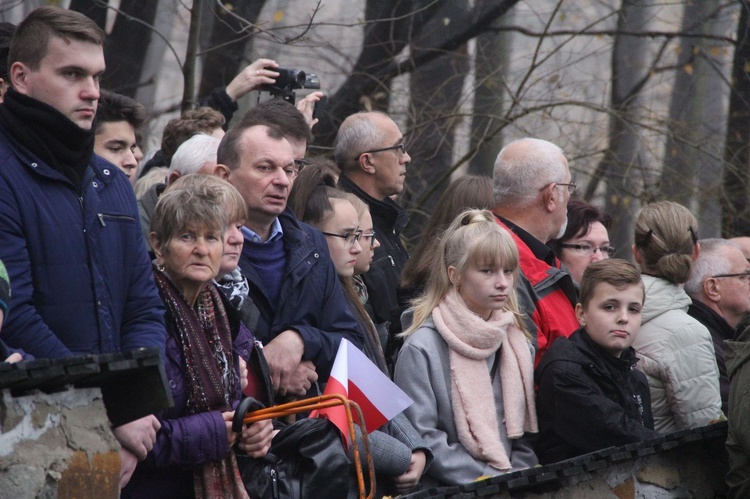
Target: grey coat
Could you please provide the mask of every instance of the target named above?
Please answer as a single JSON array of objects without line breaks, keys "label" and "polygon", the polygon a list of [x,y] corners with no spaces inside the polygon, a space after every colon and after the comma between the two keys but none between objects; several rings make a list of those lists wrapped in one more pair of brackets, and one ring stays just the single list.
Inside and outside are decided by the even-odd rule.
[{"label": "grey coat", "polygon": [[[449,362],[449,348],[437,331],[431,317],[416,331],[407,338],[397,360],[394,378],[396,383],[414,400],[414,404],[405,410],[406,415],[420,434],[434,455],[434,461],[423,477],[422,482],[426,487],[463,484],[469,483],[482,476],[499,475],[501,471],[480,460],[475,459],[459,441],[451,403],[451,384]],[[514,471],[535,466],[539,463],[527,438],[509,440],[504,424],[499,424],[500,439],[504,446]],[[501,383],[499,372],[493,378],[493,386],[494,402],[498,422],[504,422],[504,414]],[[496,356],[487,358],[488,373]],[[533,350],[530,346],[530,354],[533,358]]]}]

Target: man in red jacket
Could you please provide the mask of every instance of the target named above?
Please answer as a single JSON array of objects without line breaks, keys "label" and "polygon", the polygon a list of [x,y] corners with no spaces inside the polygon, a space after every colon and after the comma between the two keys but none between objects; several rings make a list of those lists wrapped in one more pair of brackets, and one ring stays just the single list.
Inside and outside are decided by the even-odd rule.
[{"label": "man in red jacket", "polygon": [[574,312],[577,297],[573,281],[569,274],[561,268],[561,263],[545,243],[562,235],[567,224],[567,204],[576,187],[572,180],[567,161],[561,149],[552,143],[539,139],[525,138],[513,142],[502,149],[495,162],[493,174],[495,201],[494,211],[500,224],[511,232],[519,252],[522,277],[518,287],[519,301],[522,309],[534,322],[527,321],[527,326],[537,330],[536,365],[555,339],[560,336],[568,336],[579,327]]}]

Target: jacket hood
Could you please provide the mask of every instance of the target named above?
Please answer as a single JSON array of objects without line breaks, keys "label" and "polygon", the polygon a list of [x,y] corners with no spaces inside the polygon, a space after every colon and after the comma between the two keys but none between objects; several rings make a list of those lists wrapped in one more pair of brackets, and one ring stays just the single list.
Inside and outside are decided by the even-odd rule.
[{"label": "jacket hood", "polygon": [[642,313],[642,322],[644,323],[670,310],[682,310],[686,312],[692,301],[685,292],[682,286],[673,284],[664,279],[647,275],[642,275],[642,279],[645,287],[646,297]]},{"label": "jacket hood", "polygon": [[737,370],[741,368],[750,358],[750,328],[743,330],[737,337],[737,340],[727,340],[724,342],[725,350],[725,362],[729,379],[731,380]]}]

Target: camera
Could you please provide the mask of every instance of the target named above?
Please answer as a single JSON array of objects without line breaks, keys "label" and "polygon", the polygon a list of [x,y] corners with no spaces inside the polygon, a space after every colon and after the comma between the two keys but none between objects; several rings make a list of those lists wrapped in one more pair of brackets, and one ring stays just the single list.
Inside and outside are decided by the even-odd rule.
[{"label": "camera", "polygon": [[268,68],[280,73],[276,79],[274,84],[266,84],[260,87],[260,91],[267,91],[275,97],[280,97],[294,105],[296,97],[294,90],[299,89],[320,89],[320,81],[317,75],[313,73],[308,73],[298,69],[277,68],[279,69]]}]

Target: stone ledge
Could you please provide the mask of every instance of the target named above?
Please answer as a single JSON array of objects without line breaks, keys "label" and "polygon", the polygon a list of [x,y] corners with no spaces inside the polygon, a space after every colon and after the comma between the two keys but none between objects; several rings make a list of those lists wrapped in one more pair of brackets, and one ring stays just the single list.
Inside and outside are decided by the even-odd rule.
[{"label": "stone ledge", "polygon": [[[689,461],[703,457],[722,469],[725,465],[724,444],[727,434],[727,422],[716,424],[689,430],[683,430],[650,440],[618,447],[612,447],[553,464],[496,476],[466,485],[423,490],[402,497],[412,499],[438,498],[501,497],[529,496],[538,497],[580,497],[580,484],[592,481],[599,482],[598,477],[610,478],[606,491],[592,492],[592,497],[599,493],[613,494],[622,498],[638,497],[637,490],[651,485],[665,491],[666,497],[670,496],[669,491],[674,491],[674,497],[712,497],[716,493],[721,494],[721,490],[706,491],[706,488],[723,489],[723,474],[706,470],[708,477],[719,478],[715,485],[694,477],[700,484],[701,491],[690,492],[677,487],[680,483],[679,469],[686,468],[686,475],[702,468]],[[612,477],[604,476],[613,473],[618,476]],[[598,490],[603,486],[592,484]]]}]

